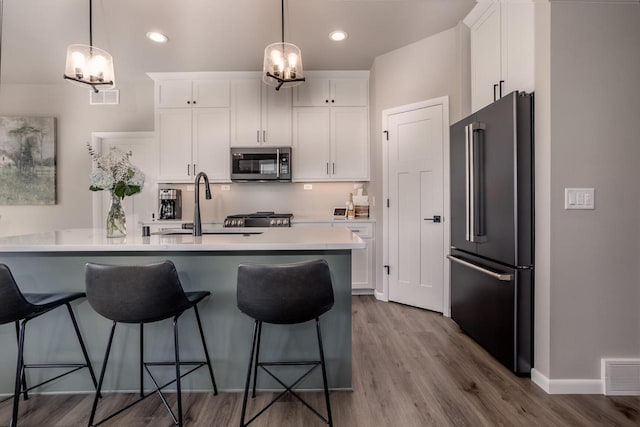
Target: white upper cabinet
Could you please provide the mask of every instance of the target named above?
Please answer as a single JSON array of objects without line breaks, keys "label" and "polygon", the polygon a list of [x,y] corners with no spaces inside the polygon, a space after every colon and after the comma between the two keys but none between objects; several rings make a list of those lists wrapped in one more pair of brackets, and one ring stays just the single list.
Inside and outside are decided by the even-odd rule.
[{"label": "white upper cabinet", "polygon": [[230,114],[230,80],[225,78],[196,78],[190,73],[150,73],[150,77],[155,80],[155,126],[157,137],[159,175],[156,182],[192,182],[199,171],[204,171],[212,182],[229,182],[229,146],[231,125]]},{"label": "white upper cabinet", "polygon": [[308,78],[306,82],[301,85],[294,88],[293,93],[293,105],[297,107],[300,106],[368,106],[368,79],[358,78],[333,79],[325,78]]},{"label": "white upper cabinet", "polygon": [[472,108],[474,112],[515,90],[529,92],[534,91],[534,10],[532,2],[525,0],[515,0],[498,2],[480,2],[463,21],[470,27],[471,45],[471,74]]},{"label": "white upper cabinet", "polygon": [[276,91],[274,87],[267,86],[258,78],[232,80],[233,131],[231,138],[231,146],[253,146],[257,145],[270,146],[291,146],[291,92],[287,89]]},{"label": "white upper cabinet", "polygon": [[329,108],[315,107],[301,107],[293,109],[293,181],[369,181],[368,109],[364,107],[333,107]]},{"label": "white upper cabinet", "polygon": [[179,79],[156,80],[156,107],[161,108],[199,108],[222,107],[229,107],[230,97],[230,85],[229,80],[201,80]]},{"label": "white upper cabinet", "polygon": [[369,153],[370,149],[369,136],[368,83],[368,72],[354,71],[352,72],[308,72],[305,83],[294,88],[293,97],[293,148],[292,152],[293,166],[293,181],[369,181]]}]

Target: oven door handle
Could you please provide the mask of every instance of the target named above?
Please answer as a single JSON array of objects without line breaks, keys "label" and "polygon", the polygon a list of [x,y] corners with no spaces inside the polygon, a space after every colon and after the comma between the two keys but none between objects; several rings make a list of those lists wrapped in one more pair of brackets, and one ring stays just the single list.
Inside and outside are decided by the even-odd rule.
[{"label": "oven door handle", "polygon": [[280,178],[280,148],[276,149],[276,164],[277,162],[276,169],[276,178]]}]

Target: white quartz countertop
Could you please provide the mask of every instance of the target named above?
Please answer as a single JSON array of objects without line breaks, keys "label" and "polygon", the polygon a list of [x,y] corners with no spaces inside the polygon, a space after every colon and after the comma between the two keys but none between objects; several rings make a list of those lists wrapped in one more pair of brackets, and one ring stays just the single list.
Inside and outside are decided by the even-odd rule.
[{"label": "white quartz countertop", "polygon": [[[221,234],[206,234],[200,237],[195,237],[189,234],[166,235],[162,234],[154,234],[143,238],[139,232],[131,233],[126,238],[107,238],[104,229],[70,229],[33,234],[0,238],[0,253],[31,252],[96,252],[143,251],[271,251],[290,250],[339,250],[364,248],[365,244],[360,237],[343,227],[335,227],[321,228],[301,225],[296,227],[270,228],[233,229],[217,229]],[[258,234],[247,234],[240,231]]]}]

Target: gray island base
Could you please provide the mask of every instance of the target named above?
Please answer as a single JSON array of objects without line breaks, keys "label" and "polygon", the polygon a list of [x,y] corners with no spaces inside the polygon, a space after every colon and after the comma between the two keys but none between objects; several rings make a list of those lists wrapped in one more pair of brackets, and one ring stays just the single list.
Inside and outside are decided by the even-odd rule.
[{"label": "gray island base", "polygon": [[[203,239],[179,236],[178,240],[154,240],[143,242],[138,238],[131,238],[117,249],[114,245],[95,238],[80,251],[82,244],[67,235],[66,251],[55,239],[37,245],[33,239],[0,238],[0,262],[9,266],[23,292],[84,291],[84,269],[87,262],[124,265],[143,264],[169,259],[175,263],[184,290],[209,290],[213,295],[199,305],[206,339],[219,389],[223,391],[241,391],[244,385],[254,322],[238,310],[236,303],[237,266],[241,263],[287,263],[321,258],[328,262],[333,278],[335,305],[332,310],[321,317],[321,322],[329,385],[333,389],[352,389],[351,292],[351,249],[363,245],[359,238],[346,230],[316,232],[311,230],[300,239],[307,241],[306,249],[292,236],[294,250],[286,249],[286,234],[294,231],[273,233],[276,243],[265,243],[267,232],[262,235],[263,241],[256,242],[256,250],[228,250],[234,243],[217,236],[207,236]],[[59,309],[27,323],[25,347],[25,364],[80,361],[82,356],[65,310]],[[139,325],[118,324],[103,389],[109,391],[134,392],[139,389]],[[319,358],[314,321],[299,325],[264,325],[260,360],[292,359],[307,360]],[[72,304],[96,372],[102,367],[111,322],[95,313],[85,299]],[[145,360],[173,361],[173,341],[170,320],[145,325]],[[0,326],[0,394],[12,394],[17,350],[14,324]],[[180,317],[179,325],[181,361],[202,359],[202,349],[193,310]],[[85,369],[63,379],[52,382],[38,391],[47,392],[90,392],[94,389]],[[183,379],[183,389],[189,391],[212,390],[206,369],[201,368]],[[300,384],[299,389],[322,389],[321,371],[317,370]],[[55,374],[49,370],[32,370],[28,374],[27,381],[32,384]],[[171,381],[174,373],[173,368],[155,367],[151,368],[160,381]],[[258,388],[263,390],[280,389],[278,385],[264,374],[259,376]],[[293,382],[305,369],[287,367],[282,377]],[[145,388],[150,391],[154,386],[145,373]]]}]

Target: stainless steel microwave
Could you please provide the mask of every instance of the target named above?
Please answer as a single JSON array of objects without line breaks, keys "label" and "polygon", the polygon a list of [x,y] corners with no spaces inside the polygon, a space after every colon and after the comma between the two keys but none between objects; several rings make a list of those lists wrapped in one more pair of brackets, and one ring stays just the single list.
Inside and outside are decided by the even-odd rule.
[{"label": "stainless steel microwave", "polygon": [[253,148],[247,147],[235,147],[231,149],[231,180],[238,182],[272,182],[291,181],[291,147],[257,147]]}]

